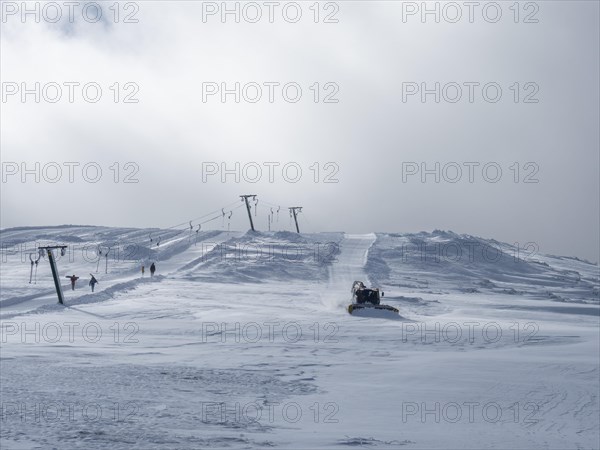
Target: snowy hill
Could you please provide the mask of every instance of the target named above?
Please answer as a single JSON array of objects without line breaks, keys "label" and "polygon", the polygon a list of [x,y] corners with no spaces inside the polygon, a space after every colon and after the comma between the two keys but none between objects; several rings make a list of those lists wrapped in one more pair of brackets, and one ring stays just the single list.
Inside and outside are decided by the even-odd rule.
[{"label": "snowy hill", "polygon": [[[64,226],[8,229],[1,231],[2,251],[0,277],[2,448],[328,448],[599,448],[599,266],[572,258],[537,254],[529,248],[449,232],[353,235],[341,233],[236,232]],[[379,318],[350,316],[346,311],[354,279],[383,289],[382,302],[400,309],[400,316]],[[32,266],[29,255],[37,259],[37,245],[67,244],[67,252],[57,260],[66,305],[58,305],[47,257]],[[87,284],[92,273],[100,281],[93,294]],[[80,275],[73,292],[66,275]],[[158,273],[151,279],[147,268],[155,261]]]}]

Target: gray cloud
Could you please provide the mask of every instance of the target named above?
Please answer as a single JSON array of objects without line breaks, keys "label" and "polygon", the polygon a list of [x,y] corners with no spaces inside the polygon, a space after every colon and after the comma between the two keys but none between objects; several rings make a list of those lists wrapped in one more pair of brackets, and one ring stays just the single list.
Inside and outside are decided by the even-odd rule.
[{"label": "gray cloud", "polygon": [[[538,242],[541,252],[577,255],[598,261],[599,231],[598,3],[539,2],[538,24],[514,23],[506,5],[502,21],[491,25],[477,15],[474,23],[422,23],[417,19],[403,23],[401,3],[340,2],[337,24],[314,23],[310,18],[293,25],[277,18],[274,23],[202,22],[202,3],[141,2],[136,24],[115,23],[106,17],[95,25],[79,19],[72,24],[50,24],[9,20],[1,25],[1,82],[98,82],[104,90],[101,102],[22,103],[14,96],[1,104],[1,146],[3,162],[59,162],[97,163],[104,170],[99,183],[87,183],[79,174],[74,183],[60,182],[21,183],[15,175],[2,184],[2,227],[70,223],[134,226],[169,226],[219,208],[246,192],[259,194],[261,199],[277,205],[304,205],[304,230],[343,230],[351,232],[448,229],[513,242]],[[296,82],[303,87],[303,99],[294,105],[278,99],[273,103],[219,102],[216,96],[202,103],[202,82],[267,82]],[[420,102],[417,95],[402,103],[402,82],[449,83],[497,82],[504,89],[501,102],[483,102],[479,89],[474,103]],[[217,175],[202,183],[202,163],[239,163],[296,162],[304,171],[299,183],[286,182],[278,171],[274,183],[269,183],[265,171],[260,182],[221,183]],[[436,164],[479,162],[475,182],[469,183],[465,172],[458,183],[435,182],[432,174],[422,183],[418,174],[402,182],[403,163]],[[339,85],[338,104],[314,103],[309,87],[316,83],[334,82]],[[119,162],[120,177],[125,176],[124,163],[138,164],[137,184],[113,183],[112,163]],[[504,170],[497,184],[484,181],[480,168],[494,162]],[[122,104],[126,81],[139,85],[138,104]],[[526,81],[539,85],[538,104],[522,104]],[[522,183],[528,161],[537,164],[539,183]],[[322,183],[327,161],[338,165],[337,183]],[[121,101],[115,104],[110,88],[119,81]],[[232,225],[237,228],[248,226],[237,209]],[[519,103],[514,102],[510,85],[520,82]],[[319,184],[310,168],[315,161],[320,163]],[[518,162],[520,182],[514,183],[512,165]],[[266,209],[260,210],[259,226],[266,229]]]}]

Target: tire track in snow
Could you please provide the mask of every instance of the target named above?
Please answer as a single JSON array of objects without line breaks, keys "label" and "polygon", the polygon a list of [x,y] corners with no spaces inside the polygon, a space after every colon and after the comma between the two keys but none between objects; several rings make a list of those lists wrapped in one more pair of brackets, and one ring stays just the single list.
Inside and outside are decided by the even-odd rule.
[{"label": "tire track in snow", "polygon": [[365,267],[369,250],[376,240],[376,236],[373,232],[367,234],[345,234],[343,239],[340,244],[340,252],[337,257],[337,261],[330,266],[329,271],[329,280],[326,292],[321,294],[321,299],[324,305],[330,309],[337,309],[341,307],[345,308],[351,301],[350,291],[354,280],[361,280],[368,284],[369,280],[365,271]]}]

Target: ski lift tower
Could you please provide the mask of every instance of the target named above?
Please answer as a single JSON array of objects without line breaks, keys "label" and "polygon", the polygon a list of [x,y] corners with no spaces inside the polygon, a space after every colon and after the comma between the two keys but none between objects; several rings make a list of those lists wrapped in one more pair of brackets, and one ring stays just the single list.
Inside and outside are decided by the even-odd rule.
[{"label": "ski lift tower", "polygon": [[293,216],[295,223],[297,233],[301,233],[300,232],[297,219],[297,214],[301,212],[302,212],[302,207],[296,207],[298,206],[294,207],[290,207],[288,208],[293,215]]},{"label": "ski lift tower", "polygon": [[248,200],[248,198],[252,197],[254,201],[255,199],[256,201],[256,195],[252,194],[254,195],[240,195],[241,198],[243,202],[245,201],[246,206],[250,223],[251,229],[252,231],[256,231],[255,230],[252,218],[250,206]]},{"label": "ski lift tower", "polygon": [[53,277],[58,298],[58,304],[64,304],[63,299],[63,295],[55,259],[53,252],[54,249],[60,249],[61,256],[64,256],[67,246],[40,246],[39,249],[43,251],[45,250],[47,253],[52,272]]}]

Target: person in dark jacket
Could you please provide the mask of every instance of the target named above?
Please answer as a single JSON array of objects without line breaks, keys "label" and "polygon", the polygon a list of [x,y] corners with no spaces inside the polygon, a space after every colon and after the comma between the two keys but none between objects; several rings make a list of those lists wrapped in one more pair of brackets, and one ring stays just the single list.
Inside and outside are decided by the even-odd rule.
[{"label": "person in dark jacket", "polygon": [[66,276],[66,278],[70,279],[72,287],[72,290],[75,290],[75,282],[80,278],[74,275],[70,276]]},{"label": "person in dark jacket", "polygon": [[98,282],[94,275],[90,274],[91,276],[91,278],[89,282],[89,286],[91,286],[92,293],[93,291],[94,293],[95,284],[99,283]]},{"label": "person in dark jacket", "polygon": [[156,270],[156,267],[154,262],[153,262],[150,267],[151,278],[152,277],[153,277]]}]

